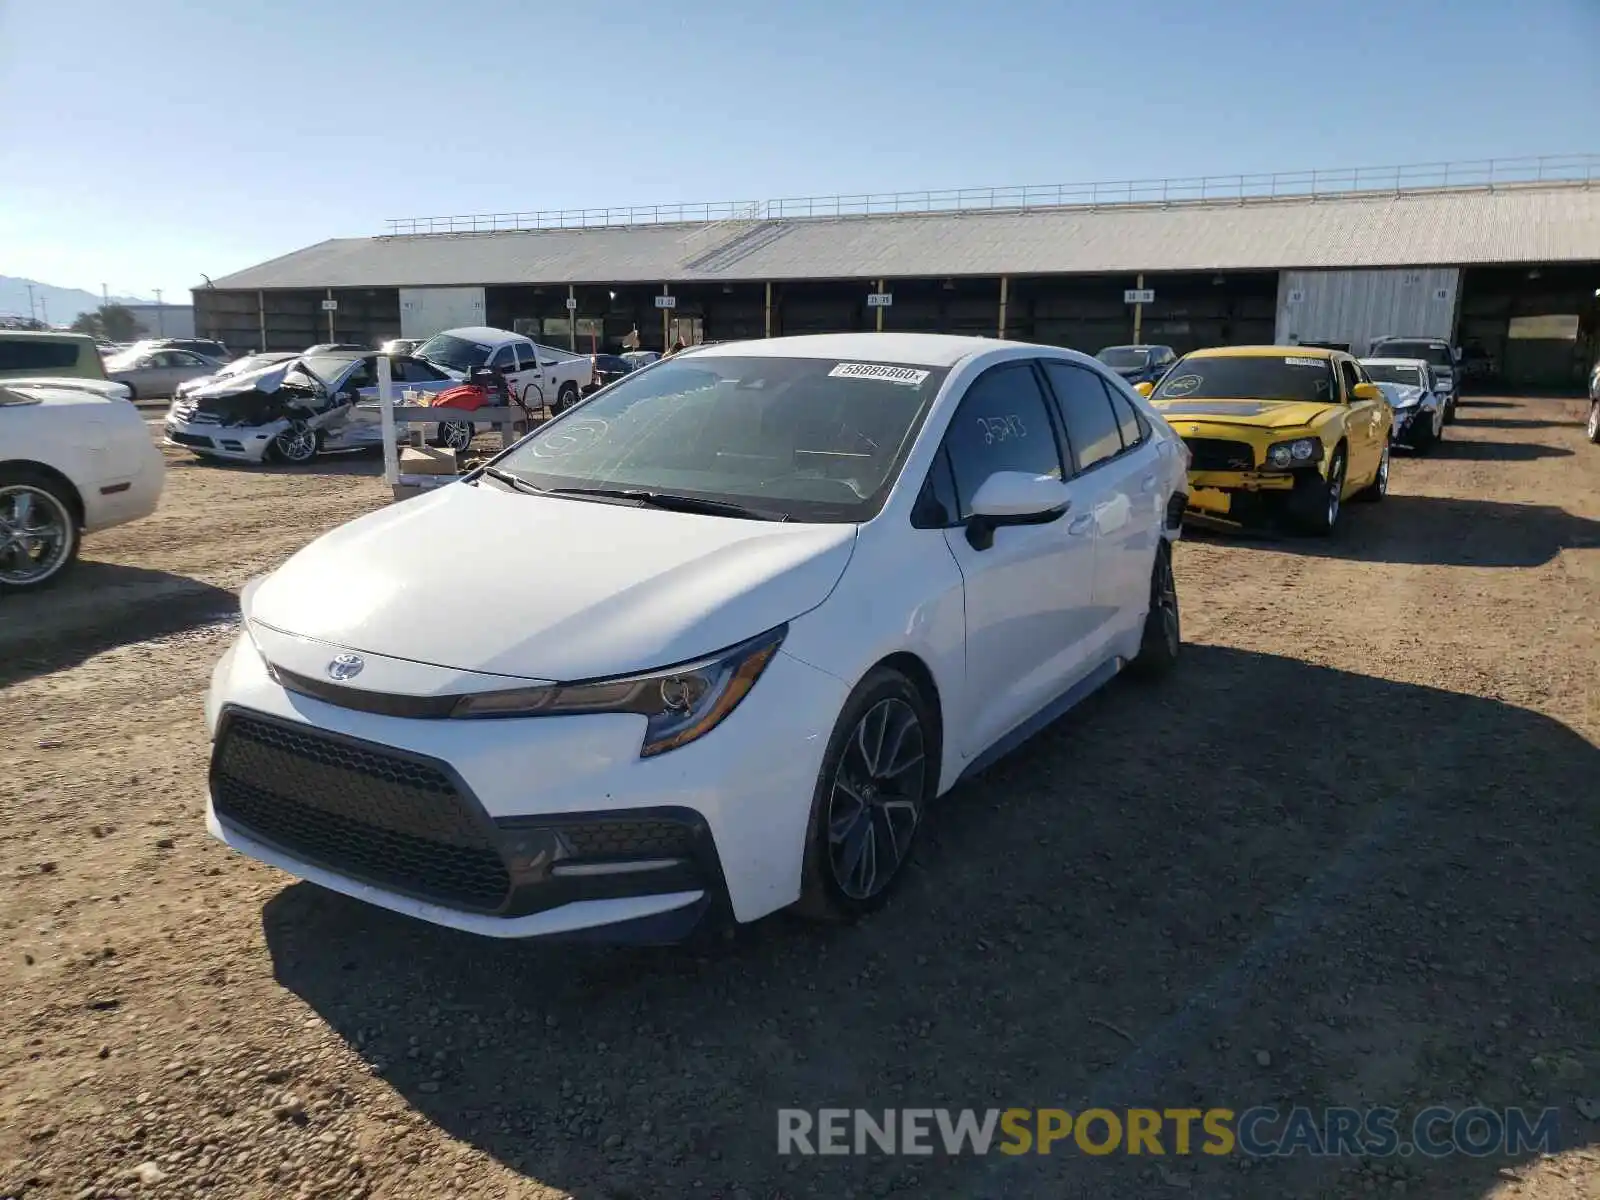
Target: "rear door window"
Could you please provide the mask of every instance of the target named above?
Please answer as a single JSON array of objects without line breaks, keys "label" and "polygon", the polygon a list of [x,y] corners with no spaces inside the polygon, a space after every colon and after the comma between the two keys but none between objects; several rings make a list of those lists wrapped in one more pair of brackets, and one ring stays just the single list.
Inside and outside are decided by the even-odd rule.
[{"label": "rear door window", "polygon": [[69,341],[12,339],[0,338],[0,372],[47,372],[75,368],[79,358],[79,345]]},{"label": "rear door window", "polygon": [[1123,443],[1118,420],[1106,389],[1096,373],[1070,363],[1046,360],[1044,367],[1054,393],[1079,471],[1086,471],[1121,452]]},{"label": "rear door window", "polygon": [[1148,433],[1147,427],[1133,405],[1119,389],[1103,377],[1099,377],[1107,394],[1116,417],[1122,442],[1124,448],[1133,448],[1142,442]]}]

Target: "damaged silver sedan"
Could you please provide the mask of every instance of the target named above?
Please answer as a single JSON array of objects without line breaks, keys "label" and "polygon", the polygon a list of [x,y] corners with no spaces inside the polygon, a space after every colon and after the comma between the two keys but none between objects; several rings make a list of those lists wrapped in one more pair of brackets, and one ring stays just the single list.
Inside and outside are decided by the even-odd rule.
[{"label": "damaged silver sedan", "polygon": [[[249,462],[307,463],[319,454],[361,450],[382,445],[381,415],[377,396],[377,355],[327,354],[307,355],[190,389],[170,406],[165,425],[166,441],[202,456]],[[397,402],[405,391],[437,394],[459,384],[458,377],[428,362],[406,356],[390,357]],[[427,430],[431,440],[460,440],[459,421]]]}]

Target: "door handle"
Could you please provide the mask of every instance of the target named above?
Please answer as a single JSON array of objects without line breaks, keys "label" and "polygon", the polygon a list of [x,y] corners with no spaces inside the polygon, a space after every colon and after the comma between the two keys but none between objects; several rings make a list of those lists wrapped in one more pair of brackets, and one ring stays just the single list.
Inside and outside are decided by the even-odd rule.
[{"label": "door handle", "polygon": [[1094,519],[1093,514],[1086,514],[1078,517],[1069,523],[1067,530],[1068,536],[1079,536],[1088,530],[1092,524]]}]

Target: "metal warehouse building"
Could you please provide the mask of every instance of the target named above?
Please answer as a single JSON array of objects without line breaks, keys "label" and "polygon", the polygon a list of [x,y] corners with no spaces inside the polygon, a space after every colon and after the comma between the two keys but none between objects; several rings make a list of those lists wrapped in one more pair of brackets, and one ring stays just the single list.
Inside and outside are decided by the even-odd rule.
[{"label": "metal warehouse building", "polygon": [[1561,388],[1577,383],[1600,342],[1600,155],[1576,158],[1280,176],[972,191],[393,221],[388,236],[330,240],[228,276],[194,292],[198,329],[238,347],[295,350],[322,339],[373,344],[393,336],[424,336],[455,325],[488,324],[585,351],[615,349],[632,333],[645,345],[877,328],[1002,336],[1092,350],[1140,339],[1185,350],[1205,345],[1277,341],[1333,343],[1360,351],[1384,332],[1452,336],[1506,384]]}]

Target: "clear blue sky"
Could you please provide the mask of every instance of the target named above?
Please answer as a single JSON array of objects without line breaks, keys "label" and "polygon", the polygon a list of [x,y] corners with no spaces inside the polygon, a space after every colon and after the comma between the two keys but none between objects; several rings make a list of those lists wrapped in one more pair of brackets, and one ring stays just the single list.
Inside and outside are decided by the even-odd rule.
[{"label": "clear blue sky", "polygon": [[617,5],[415,0],[55,2],[0,0],[0,273],[118,293],[168,294],[327,237],[380,233],[391,216],[1020,183],[1050,183],[1600,151],[1600,0],[987,0],[810,0],[785,6],[720,0]]}]

